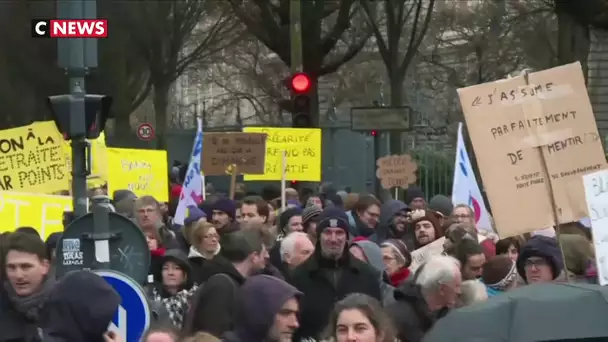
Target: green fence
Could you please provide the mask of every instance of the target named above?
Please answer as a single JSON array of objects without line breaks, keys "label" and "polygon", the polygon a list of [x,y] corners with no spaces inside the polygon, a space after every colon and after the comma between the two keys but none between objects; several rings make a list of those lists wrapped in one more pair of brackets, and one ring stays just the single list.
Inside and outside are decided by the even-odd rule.
[{"label": "green fence", "polygon": [[454,168],[455,153],[453,149],[447,150],[438,150],[434,148],[424,147],[412,149],[408,152],[418,163],[417,181],[416,185],[422,189],[429,200],[434,195],[440,194],[450,196],[452,191],[452,187]]}]

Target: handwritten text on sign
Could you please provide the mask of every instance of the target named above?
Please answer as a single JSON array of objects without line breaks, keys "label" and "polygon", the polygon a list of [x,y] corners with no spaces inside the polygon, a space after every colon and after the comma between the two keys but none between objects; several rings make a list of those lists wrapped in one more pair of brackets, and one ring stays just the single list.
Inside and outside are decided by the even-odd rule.
[{"label": "handwritten text on sign", "polygon": [[65,158],[62,149],[62,139],[53,122],[39,122],[26,126],[0,131],[0,190],[7,191],[11,190],[35,193],[50,193],[67,189],[68,183]]},{"label": "handwritten text on sign", "polygon": [[[493,212],[497,228],[502,238],[529,232],[555,225],[547,175],[551,178],[558,218],[561,223],[574,221],[587,216],[581,176],[606,167],[606,161],[587,92],[581,67],[579,62],[529,74],[527,79],[522,76],[458,89],[470,137],[474,147],[483,180]],[[548,175],[543,172],[545,161]]]},{"label": "handwritten text on sign", "polygon": [[595,248],[596,260],[599,284],[603,286],[608,284],[608,171],[604,170],[585,175],[583,178],[584,187],[587,205],[591,222],[591,226],[593,241]]},{"label": "handwritten text on sign", "polygon": [[245,180],[281,180],[282,174],[282,153],[285,151],[287,161],[286,166],[286,180],[309,181],[320,181],[321,177],[321,145],[322,135],[320,129],[273,128],[271,127],[248,127],[243,130],[249,133],[266,133],[268,136],[266,142],[265,171],[264,175],[245,175]]},{"label": "handwritten text on sign", "polygon": [[108,185],[110,194],[117,190],[126,189],[131,191],[140,196],[148,195],[153,196],[158,200],[164,202],[168,201],[168,175],[166,157],[166,151],[109,148],[107,150],[108,160],[109,178]]},{"label": "handwritten text on sign", "polygon": [[265,148],[267,135],[260,133],[229,132],[225,133],[206,133],[204,136],[202,159],[202,170],[205,175],[225,175],[227,168],[231,165],[237,165],[237,174],[263,174],[265,170]]}]

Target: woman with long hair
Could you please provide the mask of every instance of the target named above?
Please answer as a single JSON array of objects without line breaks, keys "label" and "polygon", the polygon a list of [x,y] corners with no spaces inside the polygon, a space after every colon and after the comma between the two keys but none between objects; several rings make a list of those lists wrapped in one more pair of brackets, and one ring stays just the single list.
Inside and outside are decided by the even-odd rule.
[{"label": "woman with long hair", "polygon": [[336,342],[346,342],[355,340],[361,342],[394,342],[396,337],[395,330],[389,317],[382,308],[379,301],[367,295],[359,293],[355,293],[349,295],[335,304],[326,333],[326,338],[330,339]]}]

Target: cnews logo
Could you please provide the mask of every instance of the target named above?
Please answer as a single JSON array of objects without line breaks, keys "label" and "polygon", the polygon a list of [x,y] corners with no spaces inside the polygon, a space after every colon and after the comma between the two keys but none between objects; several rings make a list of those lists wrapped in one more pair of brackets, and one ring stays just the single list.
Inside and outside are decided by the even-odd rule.
[{"label": "cnews logo", "polygon": [[107,24],[107,20],[95,19],[60,19],[44,20],[36,19],[32,21],[32,37],[68,38],[106,38],[108,33]]}]

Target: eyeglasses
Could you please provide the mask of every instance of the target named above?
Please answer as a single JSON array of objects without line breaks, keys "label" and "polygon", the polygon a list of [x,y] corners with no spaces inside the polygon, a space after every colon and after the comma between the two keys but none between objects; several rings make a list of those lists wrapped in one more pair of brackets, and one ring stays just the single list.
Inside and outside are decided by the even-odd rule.
[{"label": "eyeglasses", "polygon": [[206,239],[215,239],[213,238],[218,239],[219,237],[219,235],[215,234],[211,234],[207,235],[204,235],[203,238]]},{"label": "eyeglasses", "polygon": [[529,268],[533,266],[536,267],[543,266],[547,266],[548,264],[548,262],[546,260],[542,259],[527,259],[524,263],[524,267]]}]

